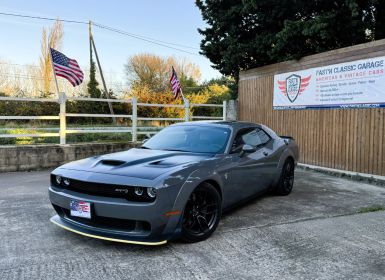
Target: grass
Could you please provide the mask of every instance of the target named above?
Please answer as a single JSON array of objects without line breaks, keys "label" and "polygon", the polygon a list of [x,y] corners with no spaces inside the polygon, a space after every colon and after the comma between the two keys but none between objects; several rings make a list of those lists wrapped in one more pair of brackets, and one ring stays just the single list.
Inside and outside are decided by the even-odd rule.
[{"label": "grass", "polygon": [[381,205],[372,205],[374,206],[364,207],[359,209],[358,212],[359,213],[365,213],[381,211],[385,211],[385,207]]}]

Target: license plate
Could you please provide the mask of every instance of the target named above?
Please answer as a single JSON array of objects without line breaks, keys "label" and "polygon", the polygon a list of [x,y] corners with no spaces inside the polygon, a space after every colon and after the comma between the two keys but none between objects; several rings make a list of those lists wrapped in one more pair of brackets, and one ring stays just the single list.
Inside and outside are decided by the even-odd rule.
[{"label": "license plate", "polygon": [[84,218],[91,219],[91,203],[83,201],[70,200],[70,212],[71,216],[81,217]]}]

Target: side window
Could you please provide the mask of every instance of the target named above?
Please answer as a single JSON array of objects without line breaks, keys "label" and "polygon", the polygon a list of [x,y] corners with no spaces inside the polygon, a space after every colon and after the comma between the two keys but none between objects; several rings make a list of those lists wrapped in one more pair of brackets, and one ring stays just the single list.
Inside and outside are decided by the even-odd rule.
[{"label": "side window", "polygon": [[253,146],[258,146],[266,144],[270,139],[266,132],[259,128],[254,128],[256,129],[250,129],[244,130],[238,133],[234,140],[232,147],[232,152],[239,152],[242,148],[243,145],[246,144]]},{"label": "side window", "polygon": [[260,131],[258,133],[258,137],[260,138],[261,142],[262,146],[263,145],[270,141],[271,138],[264,130],[260,129]]}]

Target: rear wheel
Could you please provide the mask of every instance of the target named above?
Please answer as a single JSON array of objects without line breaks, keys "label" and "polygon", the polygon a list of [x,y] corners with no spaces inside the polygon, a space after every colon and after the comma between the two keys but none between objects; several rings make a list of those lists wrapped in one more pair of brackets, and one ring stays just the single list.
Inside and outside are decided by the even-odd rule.
[{"label": "rear wheel", "polygon": [[210,183],[203,183],[196,188],[190,196],[185,207],[182,220],[182,239],[187,242],[198,242],[206,239],[214,232],[218,225],[222,213],[221,204],[221,198],[217,190]]},{"label": "rear wheel", "polygon": [[283,167],[279,181],[275,190],[275,193],[279,195],[286,195],[290,194],[293,188],[294,180],[294,163],[292,159],[288,158],[285,162]]}]

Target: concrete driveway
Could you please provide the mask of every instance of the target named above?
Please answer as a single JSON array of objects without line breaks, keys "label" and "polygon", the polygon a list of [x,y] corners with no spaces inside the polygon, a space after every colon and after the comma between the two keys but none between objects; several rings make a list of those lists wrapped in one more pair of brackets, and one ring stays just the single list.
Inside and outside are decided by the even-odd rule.
[{"label": "concrete driveway", "polygon": [[385,205],[385,188],[334,177],[310,171],[299,170],[296,174],[296,180],[293,193],[286,197],[265,196],[225,214],[215,234],[209,240],[195,244],[175,242],[159,247],[146,247],[107,242],[80,236],[57,227],[48,221],[54,213],[47,196],[49,171],[22,173],[0,173],[0,279],[207,279],[385,279],[385,211],[358,214],[361,208],[376,205]]}]

